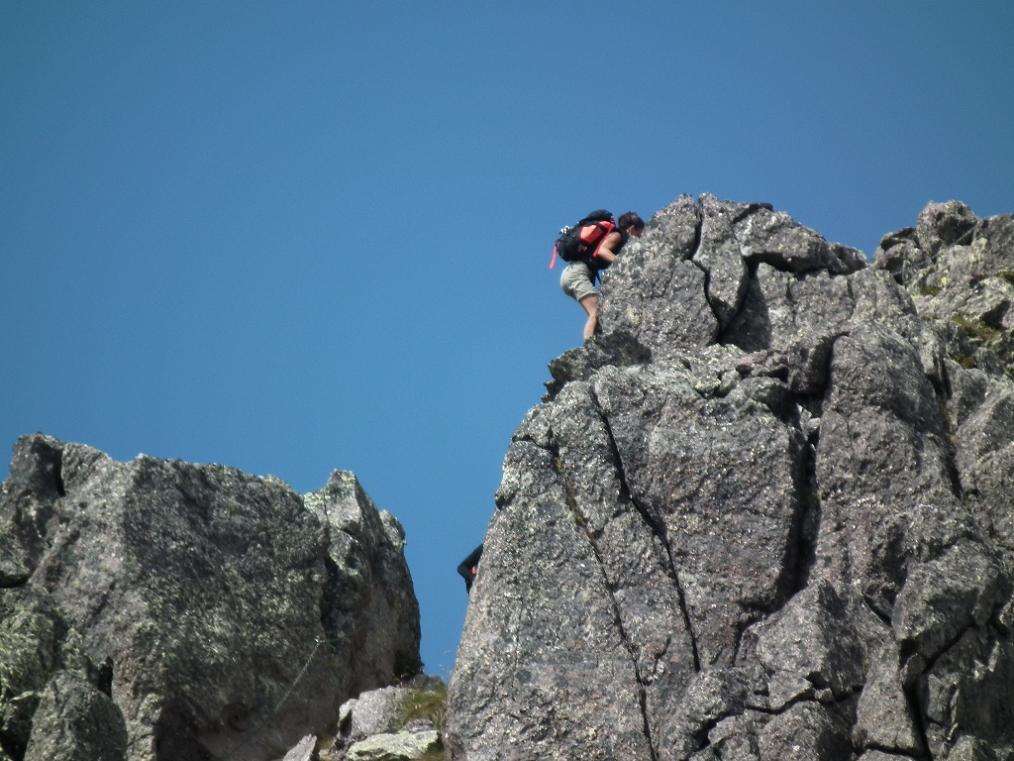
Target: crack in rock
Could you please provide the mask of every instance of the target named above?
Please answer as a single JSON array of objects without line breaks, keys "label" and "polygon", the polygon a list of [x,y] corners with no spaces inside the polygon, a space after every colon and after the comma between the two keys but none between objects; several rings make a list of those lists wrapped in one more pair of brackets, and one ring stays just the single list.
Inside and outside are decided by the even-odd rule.
[{"label": "crack in rock", "polygon": [[701,665],[697,639],[690,616],[685,594],[675,560],[667,528],[664,523],[660,524],[650,513],[648,509],[635,498],[629,484],[617,442],[610,422],[603,409],[599,399],[593,388],[589,388],[590,395],[599,417],[604,425],[621,489],[620,498],[632,504],[654,535],[662,544],[665,549],[683,620],[690,641],[695,672],[701,672]]},{"label": "crack in rock", "polygon": [[642,718],[644,735],[648,745],[652,761],[658,761],[655,745],[651,732],[647,708],[646,682],[640,671],[636,649],[623,623],[620,607],[615,595],[615,585],[610,579],[603,556],[593,533],[588,527],[589,522],[580,507],[563,463],[559,447],[551,441],[548,450],[551,456],[553,467],[563,486],[567,507],[571,511],[577,525],[581,526],[594,556],[613,610],[614,623],[621,640],[630,657],[638,687],[638,697]]}]

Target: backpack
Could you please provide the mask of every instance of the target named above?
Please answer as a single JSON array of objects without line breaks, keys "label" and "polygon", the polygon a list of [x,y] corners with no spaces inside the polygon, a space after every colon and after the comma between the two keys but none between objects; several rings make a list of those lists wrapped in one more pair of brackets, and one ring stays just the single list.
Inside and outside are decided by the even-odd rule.
[{"label": "backpack", "polygon": [[590,213],[573,226],[564,227],[554,245],[551,256],[550,269],[554,268],[557,255],[568,262],[579,261],[591,261],[597,251],[598,247],[607,235],[618,228],[613,216],[608,210],[597,210]]}]

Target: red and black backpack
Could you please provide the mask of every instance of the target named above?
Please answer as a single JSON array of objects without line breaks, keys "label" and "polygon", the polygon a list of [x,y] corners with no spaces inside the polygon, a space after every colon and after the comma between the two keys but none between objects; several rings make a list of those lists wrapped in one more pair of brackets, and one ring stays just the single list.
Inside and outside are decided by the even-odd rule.
[{"label": "red and black backpack", "polygon": [[606,210],[597,210],[588,214],[575,225],[563,228],[559,237],[556,241],[551,256],[550,269],[554,268],[557,255],[568,262],[583,261],[591,263],[605,237],[618,228],[612,214]]}]

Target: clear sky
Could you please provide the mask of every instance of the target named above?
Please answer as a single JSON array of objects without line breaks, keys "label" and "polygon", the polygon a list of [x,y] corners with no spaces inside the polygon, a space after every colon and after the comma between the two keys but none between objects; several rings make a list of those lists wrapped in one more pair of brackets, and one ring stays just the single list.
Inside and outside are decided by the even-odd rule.
[{"label": "clear sky", "polygon": [[912,224],[926,201],[959,198],[981,216],[1014,212],[1014,2],[488,2],[484,0],[332,2],[4,2],[0,20],[0,443],[36,431],[95,446],[122,460],[141,452],[280,476],[300,492],[320,488],[333,468],[354,470],[373,499],[402,520],[423,621],[423,656],[428,672],[446,675],[452,666],[467,598],[454,566],[484,535],[509,435],[542,393],[548,360],[580,342],[581,309],[562,295],[547,262],[555,231],[593,208],[636,209],[646,218],[683,192],[771,203],[833,239],[872,253],[882,233]]}]

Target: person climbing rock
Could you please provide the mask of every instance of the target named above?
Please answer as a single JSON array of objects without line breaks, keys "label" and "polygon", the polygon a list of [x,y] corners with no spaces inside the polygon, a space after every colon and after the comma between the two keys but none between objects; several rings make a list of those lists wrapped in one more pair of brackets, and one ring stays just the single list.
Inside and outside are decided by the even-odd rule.
[{"label": "person climbing rock", "polygon": [[457,571],[464,578],[466,589],[466,593],[470,593],[470,589],[477,575],[479,561],[483,551],[483,544],[479,544],[458,566]]},{"label": "person climbing rock", "polygon": [[587,319],[583,329],[583,338],[586,342],[598,331],[599,292],[597,286],[601,272],[612,264],[630,237],[641,237],[645,224],[639,215],[631,211],[622,214],[616,223],[610,213],[605,210],[591,213],[572,228],[566,228],[554,249],[554,263],[556,253],[570,262],[561,274],[560,285],[564,293],[578,301],[587,314]]}]

